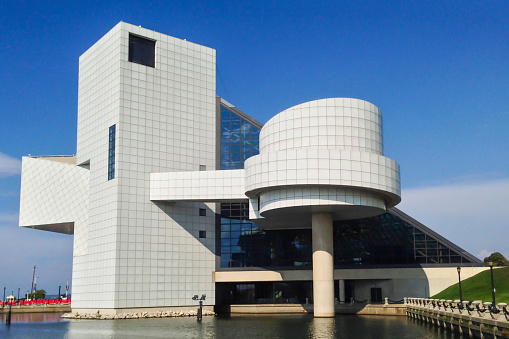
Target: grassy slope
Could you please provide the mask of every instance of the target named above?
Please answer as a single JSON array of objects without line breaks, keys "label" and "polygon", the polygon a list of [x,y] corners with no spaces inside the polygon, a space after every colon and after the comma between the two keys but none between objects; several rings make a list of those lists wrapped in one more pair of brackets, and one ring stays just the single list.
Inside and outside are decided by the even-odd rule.
[{"label": "grassy slope", "polygon": [[[468,279],[462,281],[463,300],[473,301],[476,300],[482,300],[483,302],[492,301],[491,284],[490,270],[487,270],[476,275]],[[504,302],[509,304],[509,267],[498,268],[493,270],[496,293],[496,303]],[[458,283],[449,287],[432,297],[432,298],[437,299],[454,300],[459,298],[459,290]]]}]

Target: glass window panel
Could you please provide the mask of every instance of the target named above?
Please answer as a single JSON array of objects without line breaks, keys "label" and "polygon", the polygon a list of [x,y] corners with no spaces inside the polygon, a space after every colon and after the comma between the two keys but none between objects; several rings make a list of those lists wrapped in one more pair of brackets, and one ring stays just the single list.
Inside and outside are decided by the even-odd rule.
[{"label": "glass window panel", "polygon": [[221,260],[230,260],[231,258],[231,254],[227,253],[222,253],[221,256]]},{"label": "glass window panel", "polygon": [[230,118],[232,114],[229,110],[223,108],[221,111],[221,116],[224,118]]},{"label": "glass window panel", "polygon": [[235,260],[231,261],[231,267],[242,267],[242,262],[239,260]]},{"label": "glass window panel", "polygon": [[426,247],[426,242],[422,241],[417,242],[416,240],[415,245],[415,247],[421,249],[427,248]]},{"label": "glass window panel", "polygon": [[450,262],[453,263],[461,263],[461,256],[455,256],[451,255],[450,258]]},{"label": "glass window panel", "polygon": [[428,249],[427,251],[427,255],[430,256],[437,256],[438,254],[436,249],[432,250]]},{"label": "glass window panel", "polygon": [[426,259],[428,259],[427,262],[428,263],[434,264],[438,263],[438,257],[434,256],[430,256]]},{"label": "glass window panel", "polygon": [[251,231],[251,229],[252,227],[250,223],[244,223],[242,224],[241,225],[241,229],[242,233],[247,233],[245,232],[250,233]]},{"label": "glass window panel", "polygon": [[441,249],[438,251],[441,256],[449,256],[450,254],[450,253],[449,249]]},{"label": "glass window panel", "polygon": [[450,263],[450,258],[448,256],[446,257],[441,256],[440,259],[440,263]]},{"label": "glass window panel", "polygon": [[155,67],[155,41],[151,40],[141,37],[129,34],[129,52],[128,61],[151,67]]},{"label": "glass window panel", "polygon": [[[231,219],[221,217],[221,231],[229,231],[230,229],[230,223]],[[221,213],[222,215],[222,210]]]},{"label": "glass window panel", "polygon": [[415,233],[416,231],[415,236],[415,240],[418,241],[416,240],[420,240],[424,241],[426,238],[426,236],[422,233],[418,233],[416,232],[420,232],[416,230]]}]

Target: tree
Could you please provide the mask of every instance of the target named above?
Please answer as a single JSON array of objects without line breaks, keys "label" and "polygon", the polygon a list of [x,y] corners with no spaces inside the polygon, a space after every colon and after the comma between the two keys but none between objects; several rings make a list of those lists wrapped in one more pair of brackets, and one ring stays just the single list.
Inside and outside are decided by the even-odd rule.
[{"label": "tree", "polygon": [[498,252],[494,252],[488,257],[484,258],[484,263],[493,262],[494,266],[509,266],[509,262],[502,254]]},{"label": "tree", "polygon": [[44,290],[36,290],[34,293],[30,294],[29,293],[29,298],[34,299],[32,300],[39,299],[44,299],[46,294],[46,291]]}]

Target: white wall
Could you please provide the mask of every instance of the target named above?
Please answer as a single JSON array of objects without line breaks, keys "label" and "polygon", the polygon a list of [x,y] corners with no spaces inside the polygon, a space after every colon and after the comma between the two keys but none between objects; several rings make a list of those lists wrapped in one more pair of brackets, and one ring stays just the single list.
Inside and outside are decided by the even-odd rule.
[{"label": "white wall", "polygon": [[[215,266],[215,220],[211,208],[199,203],[155,204],[149,200],[150,172],[197,171],[202,164],[213,170],[215,161],[215,50],[124,23],[120,23],[80,57],[80,65],[77,160],[78,164],[90,162],[90,218],[87,256],[75,256],[73,268],[73,308],[124,308],[192,305],[191,297],[195,294],[207,293],[207,302],[214,303],[214,286],[211,276]],[[156,40],[156,68],[128,62],[128,32]],[[115,178],[108,181],[108,139],[109,127],[116,123],[116,159]],[[206,217],[199,217],[199,208],[208,208]],[[206,230],[206,239],[199,238],[199,230]]]},{"label": "white wall", "polygon": [[[56,161],[52,158],[22,157],[22,169],[20,203],[20,213],[19,226],[32,227],[66,233],[60,224],[74,223],[74,255],[81,255],[87,252],[88,212],[89,171],[75,165],[71,162]],[[64,160],[73,159],[66,156]]]}]

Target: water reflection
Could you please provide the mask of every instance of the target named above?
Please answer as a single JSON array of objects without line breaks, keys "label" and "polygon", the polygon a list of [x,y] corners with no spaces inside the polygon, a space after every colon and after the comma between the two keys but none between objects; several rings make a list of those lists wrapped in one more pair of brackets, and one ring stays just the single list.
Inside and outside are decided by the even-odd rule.
[{"label": "water reflection", "polygon": [[[62,313],[22,313],[24,314],[13,313],[11,316],[11,323],[41,323],[54,322],[65,321],[61,317]],[[7,314],[2,314],[0,317],[0,322],[5,323]]]},{"label": "water reflection", "polygon": [[372,338],[376,339],[385,338],[403,339],[426,338],[433,339],[460,338],[449,332],[402,317],[364,316],[343,315],[332,318],[315,318],[311,315],[259,315],[204,317],[202,322],[197,322],[195,318],[169,318],[108,321],[98,320],[79,320],[71,321],[61,320],[58,314],[23,314],[13,315],[12,324],[8,328],[5,324],[5,316],[0,326],[0,338],[139,338],[215,338],[219,339],[238,338],[286,338],[290,339],[307,338]]},{"label": "water reflection", "polygon": [[318,339],[324,339],[335,338],[335,318],[314,318],[310,324],[309,329],[309,338]]}]

